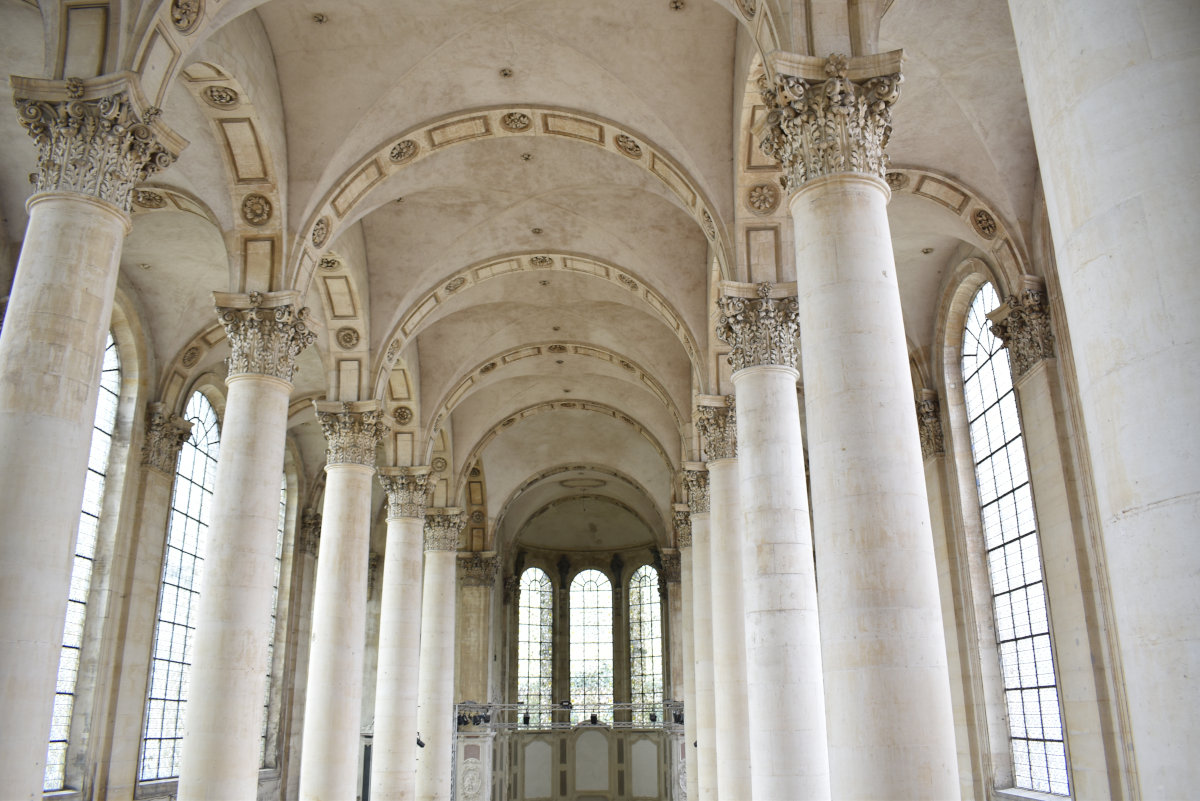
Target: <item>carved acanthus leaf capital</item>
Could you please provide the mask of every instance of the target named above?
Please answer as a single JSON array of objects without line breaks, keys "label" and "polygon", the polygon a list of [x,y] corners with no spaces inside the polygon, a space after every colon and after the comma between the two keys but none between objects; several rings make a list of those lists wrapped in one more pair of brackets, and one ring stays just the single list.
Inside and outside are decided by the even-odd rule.
[{"label": "carved acanthus leaf capital", "polygon": [[232,352],[227,361],[230,377],[241,375],[264,375],[292,382],[298,355],[315,341],[315,333],[309,328],[308,308],[295,309],[296,292],[287,291],[265,293],[253,292],[246,295],[221,293],[214,293],[217,314],[229,340]]},{"label": "carved acanthus leaf capital", "polygon": [[737,458],[737,442],[735,400],[733,395],[728,395],[721,398],[712,398],[713,401],[719,401],[723,404],[703,402],[696,406],[696,425],[701,437],[704,452],[708,460]]},{"label": "carved acanthus leaf capital", "polygon": [[460,577],[464,586],[489,587],[493,586],[497,575],[498,559],[495,554],[485,555],[480,552],[472,552],[469,556],[460,557],[458,564]]},{"label": "carved acanthus leaf capital", "polygon": [[133,188],[154,173],[171,165],[187,142],[159,122],[160,110],[147,104],[140,92],[135,75],[127,72],[98,78],[55,80],[15,77],[11,79],[20,123],[33,138],[38,152],[38,171],[30,176],[36,193],[71,192],[104,201],[129,214]]},{"label": "carved acanthus leaf capital", "polygon": [[691,510],[687,504],[674,504],[673,521],[676,547],[681,549],[692,546]]},{"label": "carved acanthus leaf capital", "polygon": [[851,59],[836,53],[826,59],[798,56],[776,57],[774,81],[762,75],[758,87],[769,114],[756,129],[762,151],[781,164],[785,172],[782,182],[785,188],[795,192],[806,182],[822,176],[840,173],[862,173],[883,179],[889,162],[885,152],[891,130],[891,109],[900,97],[900,52]]},{"label": "carved acanthus leaf capital", "polygon": [[944,453],[944,444],[943,433],[939,411],[939,402],[935,391],[923,389],[917,402],[917,409],[918,425],[923,458],[927,459]]},{"label": "carved acanthus leaf capital", "polygon": [[710,512],[709,489],[709,480],[707,468],[701,463],[685,463],[683,473],[684,483],[688,499],[688,504],[691,515],[706,514]]},{"label": "carved acanthus leaf capital", "polygon": [[398,467],[380,468],[378,476],[380,483],[387,495],[389,507],[388,516],[392,518],[406,517],[413,518],[423,518],[437,481],[431,478],[429,466],[418,467]]},{"label": "carved acanthus leaf capital", "polygon": [[426,513],[424,531],[424,550],[429,551],[456,551],[458,547],[459,537],[467,521],[467,514],[458,508],[432,508]]},{"label": "carved acanthus leaf capital", "polygon": [[992,321],[992,333],[1008,348],[1013,378],[1020,378],[1043,359],[1054,358],[1054,341],[1046,295],[1040,280],[1029,277],[1021,291],[1009,297],[1004,304],[987,315]]},{"label": "carved acanthus leaf capital", "polygon": [[678,583],[681,579],[681,558],[678,550],[662,550],[661,555],[662,578],[665,583]]},{"label": "carved acanthus leaf capital", "polygon": [[797,339],[799,335],[799,305],[795,295],[780,295],[781,290],[769,283],[757,284],[754,297],[747,296],[743,285],[727,284],[727,293],[718,299],[720,317],[716,332],[718,338],[732,347],[727,359],[735,372],[745,368],[762,365],[780,365],[796,369],[798,357]]},{"label": "carved acanthus leaf capital", "polygon": [[340,402],[317,401],[314,405],[327,442],[326,465],[349,464],[361,465],[373,468],[375,464],[376,450],[386,428],[380,419],[381,412],[377,401],[350,402]]},{"label": "carved acanthus leaf capital", "polygon": [[511,575],[504,578],[503,589],[503,601],[504,605],[509,605],[518,600],[520,592],[520,581],[519,576]]},{"label": "carved acanthus leaf capital", "polygon": [[311,509],[305,509],[302,513],[299,534],[297,541],[297,550],[302,553],[314,556],[318,553],[320,539],[322,518],[321,514]]},{"label": "carved acanthus leaf capital", "polygon": [[169,475],[174,473],[180,449],[189,437],[193,423],[174,413],[168,412],[164,404],[159,401],[148,405],[146,417],[145,439],[141,453],[143,465]]}]

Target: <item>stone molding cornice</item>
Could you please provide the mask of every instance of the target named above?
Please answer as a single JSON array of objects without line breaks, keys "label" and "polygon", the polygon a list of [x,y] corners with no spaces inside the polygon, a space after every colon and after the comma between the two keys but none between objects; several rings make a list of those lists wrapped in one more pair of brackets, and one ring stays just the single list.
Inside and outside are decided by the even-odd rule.
[{"label": "stone molding cornice", "polygon": [[437,481],[430,477],[430,466],[416,466],[414,467],[387,467],[378,469],[378,479],[387,496],[389,508],[388,518],[425,518],[427,504],[432,496]]},{"label": "stone molding cornice", "polygon": [[732,394],[725,396],[697,396],[695,424],[700,434],[704,453],[708,460],[737,458],[737,443],[735,398]]},{"label": "stone molding cornice", "polygon": [[1013,377],[1017,379],[1023,376],[1043,359],[1054,358],[1054,337],[1052,332],[1049,308],[1044,287],[1040,279],[1032,276],[1025,276],[1021,291],[1011,296],[999,307],[986,315],[992,322],[991,332],[1003,342],[1004,347],[1008,349]]},{"label": "stone molding cornice", "polygon": [[664,583],[679,583],[681,579],[681,557],[679,551],[674,549],[663,549],[660,554],[661,560],[661,573]]},{"label": "stone molding cornice", "polygon": [[296,309],[297,291],[253,293],[246,294],[213,293],[218,318],[225,330],[232,352],[227,361],[230,378],[240,375],[260,375],[272,377],[292,383],[298,355],[316,340],[315,334],[310,327],[307,308]]},{"label": "stone molding cornice", "polygon": [[924,460],[944,453],[944,444],[943,431],[941,423],[939,402],[935,391],[928,389],[921,389],[916,408],[922,453]]},{"label": "stone molding cornice", "polygon": [[676,547],[680,549],[692,547],[691,509],[688,504],[675,504],[673,508],[673,521]]},{"label": "stone molding cornice", "polygon": [[102,201],[129,215],[134,187],[154,173],[170,167],[187,142],[160,122],[161,110],[148,104],[142,95],[136,74],[124,72],[99,78],[54,80],[12,76],[11,81],[20,124],[34,140],[38,153],[38,170],[30,176],[35,193],[69,192]]},{"label": "stone molding cornice", "polygon": [[483,587],[490,588],[494,585],[498,568],[498,558],[494,553],[486,554],[479,552],[473,552],[466,555],[460,554],[458,564],[459,576],[464,586]]},{"label": "stone molding cornice", "polygon": [[376,401],[342,402],[314,401],[314,406],[327,442],[326,465],[352,464],[375,468],[376,450],[386,428],[381,421],[380,404]]},{"label": "stone molding cornice", "polygon": [[754,130],[764,154],[780,163],[785,173],[781,184],[791,192],[797,191],[807,182],[823,176],[844,173],[860,173],[883,179],[889,162],[885,152],[891,130],[891,110],[900,95],[902,52],[851,58],[833,53],[827,59],[783,54],[773,54],[774,80],[761,76],[758,88],[769,113]]},{"label": "stone molding cornice", "polygon": [[720,316],[716,331],[717,338],[731,346],[728,360],[734,372],[753,366],[778,365],[796,369],[798,359],[799,307],[794,284],[776,285],[765,282],[756,285],[722,281],[722,296],[717,300]]},{"label": "stone molding cornice", "polygon": [[322,519],[321,514],[311,509],[305,509],[302,513],[296,548],[300,553],[316,556],[318,552],[320,539]]},{"label": "stone molding cornice", "polygon": [[458,547],[459,536],[467,521],[467,514],[459,508],[446,508],[438,507],[428,509],[425,519],[424,532],[424,551],[457,551]]},{"label": "stone molding cornice", "polygon": [[141,459],[144,466],[167,475],[174,475],[180,450],[189,437],[193,426],[192,422],[172,412],[168,412],[164,403],[156,402],[148,404],[145,423],[145,438],[141,451]]},{"label": "stone molding cornice", "polygon": [[702,462],[684,462],[683,467],[683,477],[691,515],[708,514],[710,510],[709,481],[707,468]]}]

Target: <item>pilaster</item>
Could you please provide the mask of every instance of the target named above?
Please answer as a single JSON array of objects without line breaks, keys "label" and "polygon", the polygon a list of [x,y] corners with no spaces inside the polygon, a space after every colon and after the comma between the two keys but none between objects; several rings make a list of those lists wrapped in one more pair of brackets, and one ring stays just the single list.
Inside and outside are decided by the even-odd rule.
[{"label": "pilaster", "polygon": [[174,474],[180,449],[190,435],[193,423],[168,410],[162,402],[155,402],[148,405],[145,424],[145,437],[141,453],[143,466],[169,476]]}]

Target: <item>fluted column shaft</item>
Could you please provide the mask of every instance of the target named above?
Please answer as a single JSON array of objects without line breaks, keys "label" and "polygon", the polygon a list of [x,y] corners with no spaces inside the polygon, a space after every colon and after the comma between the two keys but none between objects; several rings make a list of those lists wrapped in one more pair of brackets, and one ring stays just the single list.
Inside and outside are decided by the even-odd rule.
[{"label": "fluted column shaft", "polygon": [[454,723],[454,706],[455,610],[458,537],[466,520],[459,509],[431,509],[427,515],[425,527],[425,566],[421,613],[421,630],[417,725],[425,747],[418,749],[416,788],[418,801],[450,801]]},{"label": "fluted column shaft", "polygon": [[130,74],[81,82],[13,78],[20,122],[34,139],[39,152],[34,195],[28,203],[29,219],[0,338],[0,509],[4,509],[0,533],[0,675],[5,677],[0,703],[0,798],[40,799],[55,681],[102,362],[124,237],[130,227],[129,204],[133,184],[169,164],[184,142],[143,113],[146,107]]},{"label": "fluted column shaft", "polygon": [[191,801],[251,797],[257,792],[263,689],[266,673],[278,527],[280,479],[283,468],[289,397],[296,356],[315,338],[304,322],[304,311],[294,313],[295,292],[242,295],[213,294],[232,349],[222,440],[224,444],[217,467],[199,603],[179,783],[179,798]]},{"label": "fluted column shaft", "polygon": [[325,801],[356,798],[366,618],[372,479],[375,469],[375,451],[382,431],[377,401],[344,403],[317,402],[315,406],[327,440],[326,484],[323,503],[321,540],[316,577],[304,725],[304,757],[301,764],[299,794],[301,801]]},{"label": "fluted column shaft", "polygon": [[717,797],[719,769],[716,747],[716,716],[713,660],[714,654],[712,619],[712,570],[708,478],[706,469],[700,463],[685,464],[685,479],[688,483],[692,544],[691,548],[693,648],[696,699],[693,714],[696,721],[696,753],[697,790],[701,801],[715,801]]},{"label": "fluted column shaft", "polygon": [[412,801],[416,791],[416,771],[417,698],[420,656],[422,575],[425,508],[432,489],[428,467],[393,467],[380,469],[380,481],[387,493],[389,506],[383,568],[378,663],[371,773],[371,796],[381,801]]}]

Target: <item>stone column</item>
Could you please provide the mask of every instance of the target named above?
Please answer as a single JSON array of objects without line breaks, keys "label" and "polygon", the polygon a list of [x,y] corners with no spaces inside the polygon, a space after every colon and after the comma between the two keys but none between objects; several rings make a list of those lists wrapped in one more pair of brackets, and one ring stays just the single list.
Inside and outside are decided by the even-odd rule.
[{"label": "stone column", "polygon": [[321,525],[321,514],[307,508],[302,512],[300,527],[295,552],[301,563],[296,573],[300,578],[293,596],[296,600],[297,619],[288,622],[295,627],[291,640],[297,643],[295,663],[289,681],[292,721],[281,783],[283,798],[297,798],[299,791],[300,766],[303,760],[303,731],[311,640],[316,564],[319,552]]},{"label": "stone column", "polygon": [[431,508],[426,518],[424,535],[425,567],[421,613],[421,631],[417,725],[424,747],[418,747],[416,771],[416,796],[419,801],[451,801],[452,743],[454,728],[454,678],[456,574],[458,540],[466,521],[465,514],[458,508]]},{"label": "stone column", "polygon": [[40,798],[55,681],[102,362],[124,236],[131,227],[129,212],[133,186],[171,163],[185,143],[157,121],[158,111],[147,106],[131,73],[87,80],[55,81],[14,77],[12,81],[20,123],[35,140],[38,156],[28,223],[0,335],[0,505],[3,511],[0,534],[0,675],[5,676],[0,704],[0,798]]},{"label": "stone column", "polygon": [[682,700],[684,683],[683,674],[683,603],[680,581],[681,577],[680,552],[676,549],[663,548],[661,553],[662,579],[662,590],[665,601],[665,630],[668,644],[666,653],[667,677],[667,699]]},{"label": "stone column", "polygon": [[1200,513],[1200,427],[1196,423],[1200,391],[1200,325],[1198,321],[1200,228],[1194,223],[1200,188],[1200,115],[1192,78],[1200,72],[1200,22],[1195,4],[1130,0],[1038,2],[1009,0],[1052,234],[1066,324],[1078,388],[1076,408],[1080,457],[1091,469],[1084,479],[1102,578],[1109,590],[1107,638],[1119,661],[1122,753],[1127,795],[1149,798],[1187,797],[1200,785],[1200,742],[1192,712],[1200,706],[1200,629],[1194,624],[1200,559],[1195,533]]},{"label": "stone column", "polygon": [[703,463],[686,462],[684,476],[689,496],[691,534],[693,546],[691,555],[692,581],[691,616],[693,625],[692,642],[695,678],[695,709],[690,712],[695,718],[695,747],[698,797],[704,801],[717,801],[719,767],[716,750],[716,724],[712,608],[712,563],[711,559],[709,476]]},{"label": "stone column", "polygon": [[764,284],[755,289],[746,285],[727,285],[719,302],[721,315],[716,335],[733,347],[729,355],[736,394],[738,458],[744,535],[743,566],[748,711],[752,768],[752,797],[756,801],[830,798],[820,635],[796,384],[796,302],[784,290]]},{"label": "stone column", "polygon": [[155,618],[176,465],[180,449],[190,435],[192,422],[166,410],[162,403],[150,403],[147,408],[140,483],[136,497],[134,533],[126,555],[125,584],[120,591],[128,600],[121,612],[121,622],[114,628],[119,636],[114,714],[111,724],[111,745],[107,759],[99,759],[105,775],[97,776],[97,788],[105,787],[109,798],[132,798],[138,773],[138,762],[146,703],[146,689],[155,629]]},{"label": "stone column", "polygon": [[383,431],[378,401],[339,402],[321,401],[314,403],[327,443],[320,558],[317,563],[303,739],[305,756],[301,763],[299,796],[302,801],[355,798],[358,774],[371,508],[371,480],[375,470],[376,449]]},{"label": "stone column", "polygon": [[488,700],[488,682],[490,661],[491,605],[498,564],[496,553],[474,552],[460,556],[458,570],[461,584],[456,614],[457,688],[456,701],[474,701],[485,704]]},{"label": "stone column", "polygon": [[697,724],[696,670],[694,636],[694,618],[693,613],[695,602],[694,583],[692,534],[689,505],[677,503],[674,507],[674,524],[676,541],[680,554],[682,610],[681,618],[683,657],[684,720],[684,768],[686,776],[687,799],[699,799],[698,739]]},{"label": "stone column", "polygon": [[178,792],[183,801],[253,797],[257,791],[259,751],[278,530],[280,479],[283,469],[288,407],[296,358],[316,337],[305,324],[307,309],[295,310],[296,291],[242,294],[213,293],[231,348],[221,452],[217,467],[197,618]]},{"label": "stone column", "polygon": [[415,798],[415,773],[417,722],[417,696],[419,668],[423,546],[426,506],[433,489],[428,466],[380,468],[378,477],[388,497],[387,540],[385,544],[371,782],[371,796],[381,801],[410,801]]},{"label": "stone column", "polygon": [[707,459],[711,507],[712,613],[716,731],[716,750],[719,757],[718,798],[739,798],[751,785],[746,663],[745,619],[742,568],[743,533],[737,452],[736,417],[733,397],[698,396],[695,420]]},{"label": "stone column", "polygon": [[826,59],[787,55],[775,58],[776,80],[762,94],[768,109],[762,148],[782,163],[796,235],[797,299],[789,302],[799,313],[816,546],[821,560],[821,640],[826,694],[832,795],[839,799],[952,797],[959,792],[946,656],[928,503],[912,401],[912,383],[886,207],[891,192],[884,179],[891,107],[899,97],[900,52],[852,59],[836,55]]}]

